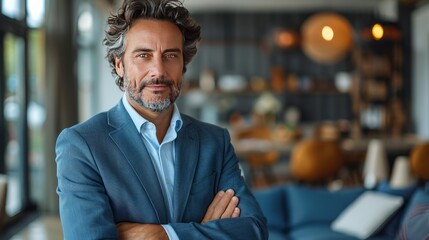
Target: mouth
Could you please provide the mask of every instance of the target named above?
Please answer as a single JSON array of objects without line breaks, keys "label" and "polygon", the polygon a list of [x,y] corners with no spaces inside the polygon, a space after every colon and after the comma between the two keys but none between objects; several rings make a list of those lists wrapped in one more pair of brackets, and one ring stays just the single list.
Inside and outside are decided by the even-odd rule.
[{"label": "mouth", "polygon": [[145,88],[153,92],[159,92],[164,91],[170,88],[168,87],[170,86],[163,84],[150,84],[152,85],[147,85],[143,88]]},{"label": "mouth", "polygon": [[171,81],[156,79],[154,80],[150,80],[152,81],[142,83],[141,88],[141,90],[145,89],[149,90],[153,92],[161,92],[170,89],[173,84]]}]

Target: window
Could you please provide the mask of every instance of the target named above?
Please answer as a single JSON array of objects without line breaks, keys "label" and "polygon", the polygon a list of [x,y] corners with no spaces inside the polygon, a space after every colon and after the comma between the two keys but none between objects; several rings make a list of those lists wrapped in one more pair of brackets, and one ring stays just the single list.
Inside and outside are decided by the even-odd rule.
[{"label": "window", "polygon": [[7,176],[8,182],[6,205],[7,224],[14,223],[18,221],[29,212],[34,209],[34,202],[43,201],[43,182],[44,152],[42,127],[45,121],[46,115],[44,105],[44,41],[43,30],[40,28],[43,24],[45,4],[45,0],[0,0],[1,4],[0,15],[0,78],[0,174]]},{"label": "window", "polygon": [[5,130],[5,151],[4,156],[5,172],[8,177],[8,188],[6,204],[6,213],[10,216],[14,216],[22,210],[22,196],[21,186],[23,186],[23,178],[21,177],[23,173],[22,162],[24,158],[26,141],[25,132],[25,117],[23,114],[25,110],[25,81],[24,77],[25,71],[23,62],[25,62],[24,49],[24,39],[16,36],[10,33],[5,33],[3,40],[3,46],[4,52],[3,56],[4,62],[4,84],[5,88],[3,101]]},{"label": "window", "polygon": [[27,110],[29,134],[29,155],[28,157],[30,173],[30,198],[40,206],[46,199],[45,193],[46,191],[44,182],[46,174],[45,167],[48,161],[45,156],[45,151],[44,140],[45,136],[43,127],[46,121],[47,115],[45,108],[46,97],[45,66],[45,51],[44,32],[40,29],[33,29],[28,32],[29,50],[29,87],[28,91],[29,95],[29,101]]},{"label": "window", "polygon": [[2,14],[11,18],[18,20],[22,20],[24,17],[25,12],[25,8],[23,6],[23,1],[19,0],[2,0],[2,5],[1,3],[2,8],[1,9]]}]

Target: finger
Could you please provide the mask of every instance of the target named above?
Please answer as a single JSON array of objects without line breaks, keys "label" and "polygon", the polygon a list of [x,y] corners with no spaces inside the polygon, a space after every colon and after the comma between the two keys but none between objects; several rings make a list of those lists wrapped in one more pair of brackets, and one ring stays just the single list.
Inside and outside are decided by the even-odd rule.
[{"label": "finger", "polygon": [[238,204],[238,197],[234,196],[235,197],[232,197],[227,207],[221,217],[222,218],[231,218],[234,212],[234,211]]},{"label": "finger", "polygon": [[216,195],[215,197],[209,206],[204,217],[202,221],[202,223],[204,223],[211,220],[214,210],[216,206],[222,198],[225,193],[224,191],[219,191]]},{"label": "finger", "polygon": [[207,210],[208,215],[212,215],[216,207],[221,200],[225,194],[225,192],[223,191],[219,191],[216,195],[212,202],[209,206]]},{"label": "finger", "polygon": [[225,191],[219,191],[218,193],[213,200],[208,209],[209,215],[212,215],[215,210],[216,206],[217,206],[224,196],[225,195]]},{"label": "finger", "polygon": [[216,205],[213,212],[212,216],[212,220],[215,219],[219,219],[225,212],[231,200],[234,196],[234,192],[232,189],[228,189],[224,194],[220,200]]},{"label": "finger", "polygon": [[240,208],[236,207],[235,208],[231,217],[233,218],[241,216],[240,215]]}]

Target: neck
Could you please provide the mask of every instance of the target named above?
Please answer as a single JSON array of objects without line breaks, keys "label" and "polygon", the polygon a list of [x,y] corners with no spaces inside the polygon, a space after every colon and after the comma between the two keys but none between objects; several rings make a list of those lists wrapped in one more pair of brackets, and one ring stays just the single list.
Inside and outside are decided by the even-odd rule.
[{"label": "neck", "polygon": [[161,112],[154,111],[149,109],[143,108],[131,100],[131,102],[129,98],[128,101],[133,108],[144,118],[155,125],[157,138],[159,143],[161,143],[165,136],[169,127],[172,117],[174,109],[174,104],[172,104],[165,110]]},{"label": "neck", "polygon": [[173,113],[173,105],[166,110],[162,112],[156,112],[149,110],[144,112],[147,114],[142,114],[140,111],[140,115],[144,117],[146,119],[154,124],[156,128],[156,133],[158,141],[160,144],[162,142],[165,136],[170,125]]}]

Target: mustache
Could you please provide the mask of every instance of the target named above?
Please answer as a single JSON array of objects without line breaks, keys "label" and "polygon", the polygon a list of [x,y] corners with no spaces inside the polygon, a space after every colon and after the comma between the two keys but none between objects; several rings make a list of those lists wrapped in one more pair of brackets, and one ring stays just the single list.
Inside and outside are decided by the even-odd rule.
[{"label": "mustache", "polygon": [[152,85],[160,85],[158,84],[169,86],[167,87],[172,87],[174,84],[174,82],[166,79],[152,79],[148,81],[144,81],[140,84],[139,89],[140,91],[144,89],[146,87]]}]

